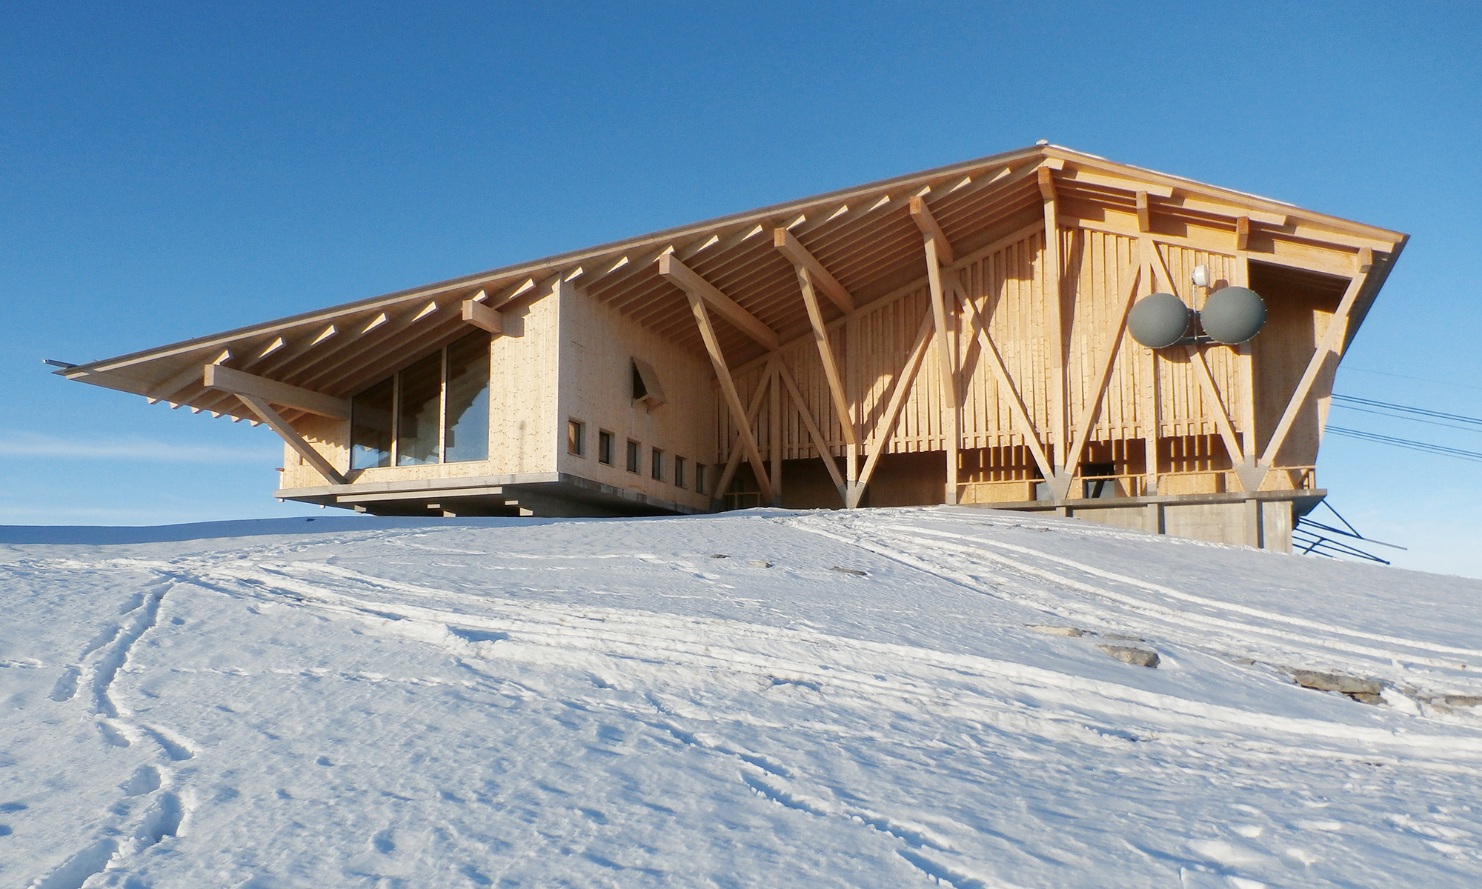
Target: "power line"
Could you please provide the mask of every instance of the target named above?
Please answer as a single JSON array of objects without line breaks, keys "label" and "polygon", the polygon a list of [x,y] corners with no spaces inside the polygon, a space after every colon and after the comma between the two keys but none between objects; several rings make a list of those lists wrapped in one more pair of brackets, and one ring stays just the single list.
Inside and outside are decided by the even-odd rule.
[{"label": "power line", "polygon": [[1472,417],[1359,397],[1334,394],[1332,398],[1334,402],[1346,406],[1360,405],[1370,408],[1388,412],[1392,415],[1405,415],[1407,419],[1420,417],[1464,423],[1482,427],[1482,418]]},{"label": "power line", "polygon": [[1482,462],[1482,451],[1472,451],[1395,437],[1329,425],[1327,431],[1337,435],[1375,443],[1385,444],[1398,447],[1478,462]]},{"label": "power line", "polygon": [[1342,370],[1355,372],[1435,384],[1482,391],[1482,386],[1461,383],[1449,380],[1441,380],[1398,373],[1372,370],[1344,365]]}]

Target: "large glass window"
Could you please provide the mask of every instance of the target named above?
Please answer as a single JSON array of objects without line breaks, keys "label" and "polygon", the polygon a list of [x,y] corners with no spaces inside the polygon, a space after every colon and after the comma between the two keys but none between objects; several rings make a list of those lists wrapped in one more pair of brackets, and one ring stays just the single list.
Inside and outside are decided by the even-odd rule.
[{"label": "large glass window", "polygon": [[351,470],[488,459],[490,355],[488,335],[474,332],[352,397],[351,402]]},{"label": "large glass window", "polygon": [[396,464],[400,466],[425,464],[439,462],[439,433],[441,425],[442,357],[441,353],[426,357],[398,373],[398,391]]},{"label": "large glass window", "polygon": [[447,386],[445,432],[445,458],[446,462],[479,461],[488,459],[490,355],[489,337],[481,332],[467,335],[447,348]]},{"label": "large glass window", "polygon": [[394,378],[388,378],[352,398],[351,423],[352,444],[350,466],[352,470],[389,466],[391,462],[392,437],[392,420],[394,405]]}]

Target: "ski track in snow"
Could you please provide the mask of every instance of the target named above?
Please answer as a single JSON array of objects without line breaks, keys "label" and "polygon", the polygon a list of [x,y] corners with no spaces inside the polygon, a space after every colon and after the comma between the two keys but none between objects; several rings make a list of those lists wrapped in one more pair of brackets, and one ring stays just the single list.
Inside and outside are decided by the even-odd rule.
[{"label": "ski track in snow", "polygon": [[147,740],[158,750],[160,764],[142,766],[119,788],[125,796],[113,810],[116,819],[106,827],[104,835],[70,855],[58,865],[31,883],[31,889],[80,889],[95,876],[124,865],[128,859],[179,833],[188,812],[188,796],[173,788],[175,773],[173,766],[194,756],[191,743],[168,729],[137,720],[114,699],[113,688],[120,672],[126,668],[134,646],[157,626],[161,604],[176,582],[164,575],[159,582],[134,598],[121,616],[125,619],[104,629],[82,648],[79,663],[68,666],[48,697],[58,705],[83,699],[94,720],[101,740],[111,747],[128,748]]},{"label": "ski track in snow", "polygon": [[[434,586],[323,559],[324,538],[229,542],[230,559],[211,551],[157,560],[127,557],[76,563],[148,571],[157,576],[63,668],[48,697],[56,705],[87,710],[103,745],[152,751],[122,784],[111,817],[87,843],[30,883],[31,889],[78,889],[124,873],[149,850],[183,836],[199,795],[188,786],[200,745],[176,728],[138,717],[118,688],[141,641],[158,632],[166,597],[220,597],[258,609],[288,608],[359,628],[358,632],[439,649],[464,669],[464,680],[321,665],[164,666],[171,675],[251,679],[270,676],[499,694],[526,700],[548,700],[549,691],[512,679],[508,665],[588,675],[594,697],[564,699],[564,706],[620,717],[726,768],[737,788],[794,816],[883,841],[900,864],[925,883],[967,889],[1016,886],[961,837],[987,838],[1037,867],[1056,868],[1084,853],[1040,854],[1030,844],[1031,826],[1002,833],[961,813],[926,819],[897,815],[866,786],[808,769],[801,760],[743,742],[747,727],[776,731],[785,727],[726,702],[741,691],[780,696],[799,727],[824,737],[852,732],[835,721],[865,712],[886,723],[968,726],[1092,757],[1148,749],[1225,761],[1254,776],[1271,767],[1401,768],[1474,782],[1482,763],[1482,739],[1475,718],[1370,725],[1356,708],[1343,718],[1264,711],[1011,659],[845,636],[794,620],[789,626],[597,604],[579,561],[617,560],[685,573],[695,583],[721,584],[723,573],[657,553],[502,554],[502,570],[539,572],[541,587],[522,586],[522,597],[462,584]],[[1481,650],[1334,624],[1200,594],[1065,555],[1068,536],[1137,541],[1124,531],[1056,527],[1058,553],[990,537],[992,527],[1022,527],[1023,521],[994,518],[968,522],[953,514],[885,512],[761,517],[770,528],[843,544],[972,593],[1001,599],[1108,636],[1120,630],[1180,652],[1198,652],[1224,662],[1257,654],[1269,664],[1367,664],[1372,675],[1470,690],[1475,683],[1460,664],[1482,661]],[[1122,841],[1124,847],[1157,868],[1176,867],[1183,885],[1265,885],[1243,874],[1306,872],[1323,858],[1298,844],[1277,853],[1254,846],[1267,830],[1255,809],[1224,838],[1192,839],[1176,850]],[[1430,819],[1394,812],[1388,824],[1453,862],[1476,861],[1477,825],[1433,809]],[[439,543],[436,530],[401,529],[375,532],[379,545],[452,559],[486,557],[478,548]],[[392,824],[364,834],[366,861],[355,872],[384,886],[389,865],[410,848]],[[1316,816],[1293,823],[1314,836],[1343,836],[1344,823]],[[608,874],[647,872],[591,851],[585,857]],[[493,878],[469,863],[462,872],[469,885],[493,885]],[[530,597],[532,592],[585,596],[578,605]],[[1047,826],[1075,816],[1048,811],[1027,821]],[[16,659],[0,667],[41,668],[44,664]],[[848,581],[870,573],[834,566]],[[571,572],[573,585],[562,586],[551,571]],[[609,741],[622,743],[627,730],[613,727]],[[63,557],[27,567],[65,567]],[[459,828],[436,827],[452,842]]]}]

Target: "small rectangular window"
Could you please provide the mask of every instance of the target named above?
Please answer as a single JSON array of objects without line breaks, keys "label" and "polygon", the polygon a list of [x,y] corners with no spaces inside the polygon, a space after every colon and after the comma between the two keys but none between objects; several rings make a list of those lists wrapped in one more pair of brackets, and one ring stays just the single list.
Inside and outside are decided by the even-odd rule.
[{"label": "small rectangular window", "polygon": [[599,430],[599,449],[598,458],[601,463],[607,465],[612,465],[614,460],[614,438],[613,433],[607,430]]},{"label": "small rectangular window", "polygon": [[653,448],[651,455],[651,477],[655,480],[663,481],[663,462],[664,452],[658,448]]},{"label": "small rectangular window", "polygon": [[585,424],[574,419],[568,421],[568,433],[567,450],[568,454],[581,457],[585,455]]},{"label": "small rectangular window", "polygon": [[627,471],[635,474],[640,472],[640,461],[641,447],[639,442],[631,439],[627,440],[626,467]]},{"label": "small rectangular window", "polygon": [[686,459],[682,456],[676,455],[674,459],[674,484],[681,489],[685,487]]},{"label": "small rectangular window", "polygon": [[706,475],[707,465],[697,463],[695,467],[695,485],[694,490],[698,493],[703,494],[707,493],[706,488]]}]

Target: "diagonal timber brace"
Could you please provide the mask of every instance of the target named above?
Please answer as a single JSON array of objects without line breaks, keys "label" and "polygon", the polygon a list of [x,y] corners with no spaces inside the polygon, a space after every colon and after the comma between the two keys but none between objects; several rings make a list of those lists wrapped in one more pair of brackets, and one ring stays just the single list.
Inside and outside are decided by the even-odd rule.
[{"label": "diagonal timber brace", "polygon": [[301,436],[263,399],[254,395],[237,393],[237,397],[265,424],[281,437],[287,444],[328,481],[340,485],[348,484],[347,479],[321,454]]}]

